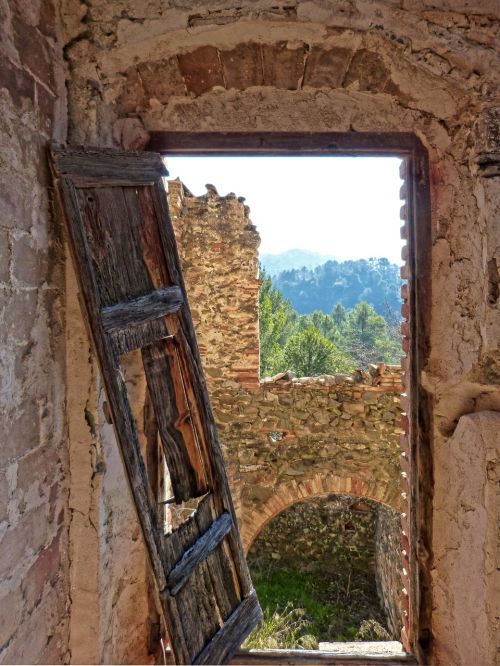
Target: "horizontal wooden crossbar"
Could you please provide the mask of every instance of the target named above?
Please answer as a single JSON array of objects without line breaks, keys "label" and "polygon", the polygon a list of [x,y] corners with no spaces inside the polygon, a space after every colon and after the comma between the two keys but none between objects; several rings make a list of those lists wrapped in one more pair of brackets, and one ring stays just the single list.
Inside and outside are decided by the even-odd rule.
[{"label": "horizontal wooden crossbar", "polygon": [[385,666],[393,666],[412,665],[416,666],[417,662],[414,656],[409,654],[388,655],[378,654],[347,653],[337,653],[318,650],[240,650],[230,663],[236,665],[285,665],[290,666],[295,665],[299,666],[303,664],[331,666],[368,666],[372,665]]},{"label": "horizontal wooden crossbar", "polygon": [[80,186],[103,187],[125,186],[133,184],[148,184],[157,181],[159,177],[168,175],[167,169],[155,153],[124,151],[120,151],[109,149],[68,149],[62,148],[57,151],[57,168],[60,176],[71,176],[74,183]]},{"label": "horizontal wooden crossbar", "polygon": [[231,515],[227,511],[216,519],[203,535],[199,538],[191,548],[186,551],[178,563],[171,570],[167,578],[167,583],[170,589],[172,595],[177,594],[191,575],[198,564],[207,558],[208,555],[214,550],[233,527],[233,521]]},{"label": "horizontal wooden crossbar", "polygon": [[177,285],[153,291],[128,301],[105,307],[101,310],[102,322],[106,332],[113,332],[119,330],[124,330],[130,327],[139,325],[166,315],[177,312],[184,302],[181,289]]}]

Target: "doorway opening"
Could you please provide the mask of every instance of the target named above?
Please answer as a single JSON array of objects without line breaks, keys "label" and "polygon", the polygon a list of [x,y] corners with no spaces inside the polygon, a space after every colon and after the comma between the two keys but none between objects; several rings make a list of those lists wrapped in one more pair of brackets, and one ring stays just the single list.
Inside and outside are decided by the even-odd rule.
[{"label": "doorway opening", "polygon": [[[426,444],[426,436],[418,426],[423,414],[418,412],[419,388],[416,371],[425,356],[427,331],[424,303],[428,293],[426,286],[425,253],[428,194],[425,181],[425,160],[421,156],[418,163],[419,147],[411,136],[393,138],[391,147],[383,149],[384,137],[370,137],[371,146],[367,148],[366,137],[349,137],[344,147],[338,136],[332,142],[332,137],[313,135],[305,137],[302,143],[295,136],[268,138],[268,145],[258,136],[249,147],[249,137],[229,137],[225,134],[197,137],[197,146],[192,145],[193,138],[174,136],[153,137],[153,147],[159,147],[158,142],[163,140],[162,151],[168,154],[271,154],[282,153],[298,155],[309,154],[376,154],[395,157],[402,160],[403,185],[400,193],[404,201],[402,237],[409,241],[403,253],[402,279],[409,281],[402,287],[402,345],[406,356],[402,371],[405,387],[400,401],[403,414],[401,418],[403,499],[409,505],[402,505],[402,593],[400,606],[403,617],[403,640],[406,649],[418,650],[416,643],[425,633],[427,606],[421,602],[425,599],[425,577],[427,573],[415,557],[416,538],[427,538],[422,518],[428,510],[428,505],[417,502],[419,488],[410,480],[420,478],[428,484],[430,468],[420,477],[414,473],[421,461],[420,454]],[[323,385],[340,385],[339,375],[344,375],[343,380],[352,380],[352,393],[346,402],[348,412],[344,421],[354,423],[361,412],[370,414],[370,407],[356,402],[364,381],[372,388],[382,383],[386,365],[392,365],[379,358],[377,362],[354,368],[330,367],[313,372],[286,368],[269,380],[262,378],[270,400],[285,404],[290,396],[285,395],[284,384],[290,381],[293,391],[297,383],[307,385],[309,380],[324,379]],[[268,417],[267,422],[268,441],[277,449],[274,454],[278,462],[285,448],[290,451],[296,443],[290,432],[293,428],[285,428]],[[424,255],[424,261],[419,263],[417,274],[424,278],[418,282],[420,293],[425,298],[417,299],[416,256]],[[260,462],[248,458],[246,450],[243,455],[243,467],[250,468]],[[367,317],[358,317],[361,337],[365,331]],[[287,340],[282,344],[283,356],[289,363],[291,343],[285,355]],[[317,426],[322,426],[320,414],[326,411],[319,408],[316,412]],[[339,346],[337,337],[336,351],[346,354],[350,350]],[[304,317],[312,319],[313,313],[298,313],[298,319]],[[416,177],[418,169],[422,170],[422,180],[417,182]],[[297,288],[297,274],[292,274],[293,285]],[[214,182],[215,178],[207,173],[206,182]],[[316,331],[322,322],[316,314]],[[417,334],[415,326],[418,320],[421,325]],[[307,331],[308,325],[294,333]],[[189,179],[182,177],[189,189]],[[245,191],[237,191],[236,195],[245,195]],[[310,268],[301,272],[306,277]],[[303,358],[303,350],[298,353],[298,358]],[[329,340],[323,330],[322,338]],[[209,188],[207,195],[215,195]],[[411,385],[417,390],[409,392]],[[415,225],[417,218],[422,222]]]}]

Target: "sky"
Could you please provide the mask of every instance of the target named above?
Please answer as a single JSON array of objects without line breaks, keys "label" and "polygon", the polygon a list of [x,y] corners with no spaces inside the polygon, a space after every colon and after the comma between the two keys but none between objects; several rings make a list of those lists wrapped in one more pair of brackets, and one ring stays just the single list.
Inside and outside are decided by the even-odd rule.
[{"label": "sky", "polygon": [[166,161],[170,179],[179,177],[196,196],[206,193],[205,184],[214,184],[221,196],[233,191],[238,196],[244,196],[249,207],[252,223],[256,225],[261,237],[260,253],[278,253],[297,248],[332,256],[339,260],[379,257],[385,257],[394,263],[401,264],[400,211],[399,189],[402,183],[399,177],[400,159],[395,157],[248,157],[182,157],[168,156]]}]

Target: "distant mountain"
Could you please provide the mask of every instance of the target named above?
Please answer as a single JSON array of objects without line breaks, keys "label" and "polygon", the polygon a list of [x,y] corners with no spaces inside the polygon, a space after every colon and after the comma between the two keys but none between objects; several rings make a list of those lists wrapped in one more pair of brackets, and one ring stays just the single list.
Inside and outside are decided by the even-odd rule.
[{"label": "distant mountain", "polygon": [[292,249],[284,252],[275,254],[263,253],[260,256],[260,261],[267,274],[273,276],[283,271],[294,269],[307,268],[311,269],[325,263],[326,261],[336,259],[331,255],[323,255],[317,252],[298,249]]},{"label": "distant mountain", "polygon": [[399,318],[401,304],[400,291],[401,284],[400,269],[397,265],[391,263],[385,258],[373,258],[366,260],[362,259],[358,260],[342,261],[331,260],[313,268],[302,268],[285,270],[273,275],[273,283],[299,314],[309,314],[316,310],[329,314],[337,303],[341,303],[346,309],[350,309],[363,300],[372,305],[378,313],[387,318],[389,316]]}]

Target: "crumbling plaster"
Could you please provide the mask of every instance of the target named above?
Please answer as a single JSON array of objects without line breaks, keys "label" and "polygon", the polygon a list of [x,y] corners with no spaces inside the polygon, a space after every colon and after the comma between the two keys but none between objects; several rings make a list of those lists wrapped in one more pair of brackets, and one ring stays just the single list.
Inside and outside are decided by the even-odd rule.
[{"label": "crumbling plaster", "polygon": [[46,160],[46,144],[49,140],[64,141],[66,133],[66,101],[59,5],[48,0],[44,3],[5,1],[0,6],[0,221],[0,663],[57,663],[69,660],[69,580],[68,529],[69,525],[67,432],[65,420],[64,279],[61,229],[51,214],[48,166]]},{"label": "crumbling plaster", "polygon": [[[415,132],[429,151],[431,175],[432,228],[432,269],[431,356],[421,378],[434,403],[434,478],[437,497],[454,482],[440,454],[450,450],[450,438],[461,415],[480,410],[499,410],[499,361],[500,318],[498,308],[498,178],[487,178],[476,162],[477,155],[498,153],[498,116],[491,110],[498,106],[498,4],[493,1],[364,1],[360,0],[267,2],[141,2],[88,0],[85,4],[69,0],[65,4],[67,59],[69,71],[70,140],[108,146],[120,140],[127,146],[144,144],[149,130],[202,130],[407,131]],[[452,492],[443,499],[449,510],[444,525],[439,520],[444,505],[436,502],[433,552],[434,606],[434,632],[440,631],[453,597],[453,586],[443,584],[452,569],[449,536],[456,509]],[[466,634],[447,634],[445,640],[437,636],[434,660],[446,663],[446,649],[460,655]],[[136,130],[125,133],[123,119],[130,118]],[[256,66],[259,59],[276,66]]]}]

